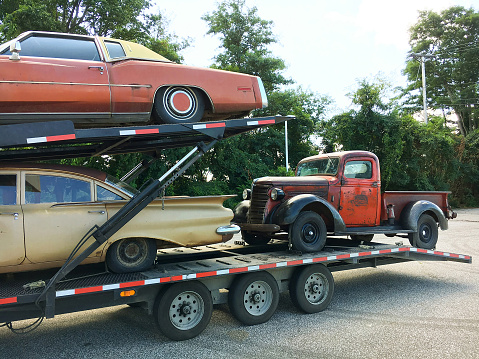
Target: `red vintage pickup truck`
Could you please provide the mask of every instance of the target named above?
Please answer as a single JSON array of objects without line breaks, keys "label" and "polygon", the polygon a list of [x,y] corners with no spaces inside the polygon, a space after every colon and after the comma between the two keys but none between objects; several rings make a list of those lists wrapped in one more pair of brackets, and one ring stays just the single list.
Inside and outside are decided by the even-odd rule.
[{"label": "red vintage pickup truck", "polygon": [[381,192],[380,167],[378,157],[369,151],[344,151],[313,156],[301,160],[296,168],[296,177],[265,177],[254,180],[252,188],[244,191],[243,196],[244,200],[235,209],[235,217],[233,221],[241,226],[243,239],[250,244],[266,243],[272,238],[288,233],[289,242],[292,248],[302,252],[311,252],[321,250],[325,244],[328,233],[335,235],[348,235],[354,240],[370,242],[375,234],[384,234],[388,236],[407,235],[411,244],[420,248],[431,249],[435,248],[438,237],[438,227],[445,231],[448,227],[448,220],[457,217],[448,204],[447,197],[450,192]]}]

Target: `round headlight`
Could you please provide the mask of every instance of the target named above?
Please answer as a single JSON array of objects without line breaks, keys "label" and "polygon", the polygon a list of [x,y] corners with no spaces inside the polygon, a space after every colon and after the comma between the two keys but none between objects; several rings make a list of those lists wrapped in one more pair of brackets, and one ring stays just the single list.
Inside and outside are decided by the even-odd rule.
[{"label": "round headlight", "polygon": [[244,200],[248,200],[251,199],[251,189],[245,189],[243,192],[242,196]]},{"label": "round headlight", "polygon": [[280,200],[284,198],[285,194],[283,190],[278,188],[274,188],[271,190],[270,197],[273,201]]}]

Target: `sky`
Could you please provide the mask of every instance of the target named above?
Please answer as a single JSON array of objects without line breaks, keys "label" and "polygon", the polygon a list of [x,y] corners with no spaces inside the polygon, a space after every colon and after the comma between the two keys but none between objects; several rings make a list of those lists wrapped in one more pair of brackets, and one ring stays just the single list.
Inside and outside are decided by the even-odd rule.
[{"label": "sky", "polygon": [[[403,0],[399,1],[377,0],[246,0],[246,7],[257,7],[260,18],[273,21],[273,32],[278,42],[270,46],[273,56],[283,59],[287,66],[284,75],[295,80],[295,85],[318,94],[330,96],[336,104],[331,108],[333,112],[348,110],[352,101],[346,96],[357,88],[357,80],[372,79],[379,74],[394,86],[404,86],[407,80],[401,73],[404,68],[409,48],[409,28],[417,22],[419,10],[431,10],[439,12],[454,5],[459,5],[479,11],[479,0]],[[181,52],[187,65],[207,67],[213,64],[215,55],[219,53],[220,42],[216,37],[206,34],[208,30],[207,23],[200,19],[204,14],[214,12],[219,1],[213,0],[182,0],[166,1],[156,0],[155,8],[169,19],[169,31],[181,38],[192,38],[191,46]]]}]

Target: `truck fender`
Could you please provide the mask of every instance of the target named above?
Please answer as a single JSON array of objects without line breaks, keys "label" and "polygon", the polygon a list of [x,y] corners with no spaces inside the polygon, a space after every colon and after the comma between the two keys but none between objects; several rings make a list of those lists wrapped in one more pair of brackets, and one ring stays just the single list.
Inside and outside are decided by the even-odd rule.
[{"label": "truck fender", "polygon": [[448,230],[448,222],[444,214],[440,208],[435,204],[429,201],[423,200],[419,201],[411,202],[407,204],[404,208],[401,213],[401,217],[400,222],[402,226],[406,229],[417,231],[417,226],[419,217],[424,213],[429,212],[432,216],[439,224],[441,230]]},{"label": "truck fender", "polygon": [[233,208],[234,216],[231,222],[234,223],[246,223],[247,221],[247,216],[250,206],[250,200],[243,200],[243,201],[236,205],[234,209]]},{"label": "truck fender", "polygon": [[310,210],[321,214],[327,218],[329,222],[334,224],[334,232],[346,232],[346,226],[340,214],[329,202],[322,198],[311,194],[302,194],[290,198],[279,206],[272,215],[271,222],[272,223],[280,225],[287,225],[292,224],[303,210]]}]

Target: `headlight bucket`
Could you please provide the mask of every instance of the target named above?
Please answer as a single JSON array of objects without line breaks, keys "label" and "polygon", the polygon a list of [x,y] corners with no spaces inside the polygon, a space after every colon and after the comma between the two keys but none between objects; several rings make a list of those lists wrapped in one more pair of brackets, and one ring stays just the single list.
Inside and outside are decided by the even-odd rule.
[{"label": "headlight bucket", "polygon": [[285,196],[285,194],[283,190],[278,188],[273,188],[270,193],[270,198],[274,201],[280,200],[284,198]]},{"label": "headlight bucket", "polygon": [[251,198],[251,189],[245,189],[243,192],[242,196],[244,200],[250,200]]}]

